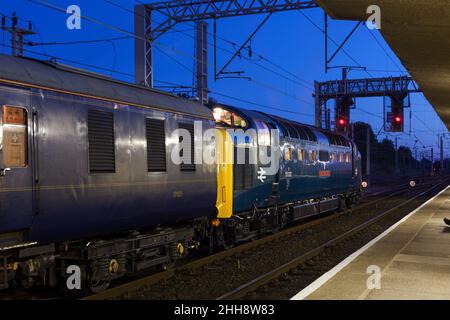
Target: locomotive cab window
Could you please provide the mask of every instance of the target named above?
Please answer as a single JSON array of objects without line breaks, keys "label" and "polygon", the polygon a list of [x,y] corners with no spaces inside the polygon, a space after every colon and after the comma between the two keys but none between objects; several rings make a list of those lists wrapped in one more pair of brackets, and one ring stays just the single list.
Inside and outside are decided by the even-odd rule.
[{"label": "locomotive cab window", "polygon": [[220,122],[230,126],[242,128],[246,128],[247,126],[247,122],[240,116],[233,112],[218,107],[213,109],[213,115],[216,122]]},{"label": "locomotive cab window", "polygon": [[27,156],[28,151],[27,144],[27,112],[23,107],[3,106],[3,118],[2,116],[3,123],[3,156],[4,166],[10,168],[19,168],[27,166]]}]

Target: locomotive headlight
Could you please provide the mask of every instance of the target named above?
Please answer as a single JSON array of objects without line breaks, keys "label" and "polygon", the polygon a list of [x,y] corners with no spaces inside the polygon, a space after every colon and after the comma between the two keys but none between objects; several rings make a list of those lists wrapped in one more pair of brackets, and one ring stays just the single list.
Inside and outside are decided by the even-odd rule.
[{"label": "locomotive headlight", "polygon": [[410,187],[415,187],[416,186],[416,182],[412,180],[412,181],[409,182]]},{"label": "locomotive headlight", "polygon": [[361,184],[361,185],[363,188],[367,188],[368,187],[368,183],[365,181],[364,180]]},{"label": "locomotive headlight", "polygon": [[213,116],[216,121],[220,121],[222,118],[224,110],[221,108],[214,108],[213,111]]}]

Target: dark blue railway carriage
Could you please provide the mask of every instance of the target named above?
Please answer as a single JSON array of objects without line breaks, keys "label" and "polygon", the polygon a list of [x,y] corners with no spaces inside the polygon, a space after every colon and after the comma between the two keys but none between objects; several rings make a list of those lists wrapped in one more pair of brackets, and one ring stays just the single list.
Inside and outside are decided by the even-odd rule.
[{"label": "dark blue railway carriage", "polygon": [[[194,121],[201,122],[203,131],[215,126],[210,110],[198,103],[139,86],[130,85],[93,74],[51,63],[0,55],[0,103],[2,143],[0,160],[0,270],[6,268],[2,263],[9,248],[22,247],[19,254],[22,258],[30,256],[31,264],[37,264],[36,255],[51,260],[52,254],[59,249],[58,243],[65,242],[69,248],[73,240],[89,239],[89,251],[78,258],[92,260],[92,267],[99,270],[97,274],[107,273],[110,262],[119,266],[117,274],[125,270],[125,259],[122,255],[111,260],[111,252],[141,250],[141,263],[130,268],[135,269],[166,261],[174,253],[172,247],[186,244],[193,235],[192,228],[176,227],[178,223],[214,214],[216,198],[216,167],[212,164],[174,164],[169,158],[180,137],[171,134],[178,128],[183,128],[194,134]],[[146,226],[171,226],[158,229],[156,233],[138,235]],[[134,229],[133,240],[116,234]],[[214,150],[215,146],[211,141],[203,141],[203,147]],[[119,240],[104,241],[113,234]],[[99,244],[94,241],[103,238]]]}]

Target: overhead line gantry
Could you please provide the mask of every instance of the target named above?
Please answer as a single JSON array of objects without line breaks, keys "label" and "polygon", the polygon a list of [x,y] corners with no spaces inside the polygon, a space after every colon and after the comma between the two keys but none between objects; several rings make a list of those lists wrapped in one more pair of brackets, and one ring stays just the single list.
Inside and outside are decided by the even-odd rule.
[{"label": "overhead line gantry", "polygon": [[[254,0],[250,1],[242,0],[173,0],[139,5],[135,6],[135,31],[137,35],[135,42],[135,68],[136,82],[151,87],[153,86],[153,64],[152,43],[177,24],[188,22],[196,22],[196,85],[198,98],[203,103],[207,102],[207,82],[208,78],[207,71],[207,26],[204,20],[212,19],[216,21],[217,19],[258,14],[271,14],[277,12],[305,9],[317,8],[315,1],[303,0]],[[155,14],[163,16],[163,21],[157,23],[153,18]],[[223,67],[218,73],[227,74],[234,72],[226,72]],[[142,37],[148,41],[141,41]],[[236,56],[235,54],[229,62]],[[215,79],[219,75],[215,74]]]}]

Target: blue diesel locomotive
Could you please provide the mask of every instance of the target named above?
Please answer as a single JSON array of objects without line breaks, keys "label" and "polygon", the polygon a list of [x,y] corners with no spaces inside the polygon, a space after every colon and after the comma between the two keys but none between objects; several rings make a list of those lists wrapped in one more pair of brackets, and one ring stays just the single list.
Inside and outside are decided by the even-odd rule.
[{"label": "blue diesel locomotive", "polygon": [[[344,206],[350,207],[357,202],[360,195],[361,177],[361,157],[356,145],[350,140],[339,134],[256,111],[251,111],[214,103],[210,105],[217,123],[217,127],[248,130],[252,129],[258,133],[253,137],[249,135],[231,134],[233,150],[228,150],[234,157],[231,182],[233,186],[232,206],[233,210],[217,228],[220,233],[221,245],[226,247],[234,243],[251,239],[265,232],[273,232],[292,222],[321,213],[332,211]],[[270,152],[279,152],[273,157],[277,163],[277,173],[266,177],[262,176],[265,166],[258,161],[248,161],[253,155],[258,155],[272,145],[278,146]],[[245,158],[244,164],[237,161],[237,154],[243,154]],[[277,137],[270,136],[273,132]]]},{"label": "blue diesel locomotive", "polygon": [[[0,288],[7,288],[13,280],[27,288],[38,282],[54,286],[58,278],[66,276],[66,266],[79,265],[86,285],[93,292],[105,289],[113,279],[153,266],[166,266],[203,241],[209,241],[211,246],[226,247],[278,229],[298,219],[354,204],[359,196],[361,178],[359,153],[353,142],[337,134],[259,112],[215,104],[207,106],[162,92],[110,79],[106,77],[50,62],[0,55]],[[261,177],[265,167],[258,162],[230,163],[209,163],[195,160],[198,144],[206,153],[217,154],[219,158],[242,152],[247,159],[253,151],[271,147],[277,166],[276,173]],[[183,129],[193,137],[188,156],[192,161],[176,164],[169,160],[183,139],[175,129]],[[238,129],[244,132],[231,136],[224,134],[223,145],[219,147],[217,140],[196,138],[211,129],[221,132]],[[247,129],[255,129],[256,136],[244,137]]]}]

